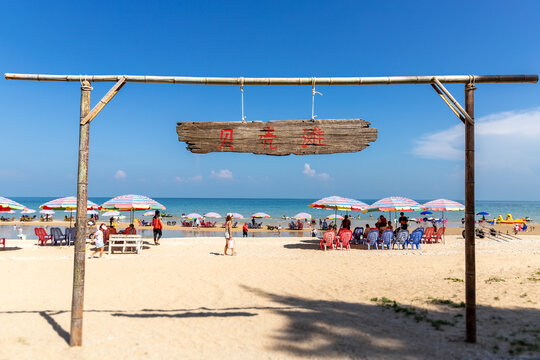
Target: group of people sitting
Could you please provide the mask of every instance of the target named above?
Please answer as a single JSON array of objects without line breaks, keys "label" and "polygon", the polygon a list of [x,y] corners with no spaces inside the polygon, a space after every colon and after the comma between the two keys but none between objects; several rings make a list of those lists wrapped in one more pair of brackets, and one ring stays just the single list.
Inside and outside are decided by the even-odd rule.
[{"label": "group of people sitting", "polygon": [[26,215],[22,215],[20,219],[21,222],[27,222],[36,220],[37,216],[36,215],[32,216]]}]

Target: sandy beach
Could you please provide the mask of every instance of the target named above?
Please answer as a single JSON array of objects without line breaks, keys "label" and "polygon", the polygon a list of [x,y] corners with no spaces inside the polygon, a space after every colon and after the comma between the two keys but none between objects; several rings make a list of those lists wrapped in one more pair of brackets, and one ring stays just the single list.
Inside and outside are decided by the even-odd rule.
[{"label": "sandy beach", "polygon": [[355,245],[350,251],[320,251],[316,240],[308,238],[260,238],[238,239],[238,256],[220,256],[224,242],[221,237],[163,239],[159,248],[148,244],[140,255],[118,254],[87,260],[83,348],[68,347],[73,257],[73,247],[37,247],[34,241],[7,240],[7,250],[0,252],[0,271],[2,275],[0,359],[60,358],[115,359],[207,358],[246,359],[334,358],[475,359],[514,358],[519,354],[525,358],[540,358],[540,236],[523,236],[513,241],[477,240],[478,345],[464,343],[464,242],[459,236],[448,236],[445,244],[423,245],[422,250],[366,251]]}]

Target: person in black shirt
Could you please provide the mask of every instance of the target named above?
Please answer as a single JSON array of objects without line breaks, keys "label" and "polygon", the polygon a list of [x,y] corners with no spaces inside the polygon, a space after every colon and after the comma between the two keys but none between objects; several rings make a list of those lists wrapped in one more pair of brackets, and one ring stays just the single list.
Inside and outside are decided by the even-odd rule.
[{"label": "person in black shirt", "polygon": [[341,228],[345,229],[350,230],[351,225],[351,221],[348,219],[348,215],[345,215],[344,220],[342,220],[341,227]]},{"label": "person in black shirt", "polygon": [[403,230],[407,230],[408,224],[408,219],[404,214],[402,211],[400,214],[399,222]]}]

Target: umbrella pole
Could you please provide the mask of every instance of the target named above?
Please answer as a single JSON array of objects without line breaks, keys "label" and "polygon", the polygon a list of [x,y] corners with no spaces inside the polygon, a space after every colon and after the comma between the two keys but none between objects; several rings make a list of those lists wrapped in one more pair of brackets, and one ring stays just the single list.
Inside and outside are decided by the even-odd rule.
[{"label": "umbrella pole", "polygon": [[443,244],[445,244],[445,226],[444,215],[444,211],[442,211],[442,215],[443,229],[443,233],[442,237],[443,241]]}]

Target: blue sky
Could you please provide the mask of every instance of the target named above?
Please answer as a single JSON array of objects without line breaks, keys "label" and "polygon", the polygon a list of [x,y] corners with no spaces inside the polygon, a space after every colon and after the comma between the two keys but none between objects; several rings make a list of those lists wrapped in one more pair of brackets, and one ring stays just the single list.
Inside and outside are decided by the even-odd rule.
[{"label": "blue sky", "polygon": [[[355,76],[477,74],[540,74],[540,48],[538,44],[540,1],[456,1],[452,2],[412,1],[361,2],[355,1],[189,2],[103,1],[81,2],[66,1],[32,2],[21,1],[4,4],[0,29],[2,40],[1,72],[68,74],[117,74],[199,76]],[[177,139],[175,128],[178,121],[240,121],[240,88],[231,86],[201,86],[138,84],[128,84],[91,124],[89,196],[113,196],[126,193],[178,197],[301,197],[316,198],[336,194],[358,198],[378,198],[397,194],[419,199],[444,198],[463,199],[463,126],[428,85],[317,87],[324,95],[315,99],[318,118],[363,118],[379,129],[379,139],[364,151],[351,154],[275,157],[240,154],[191,155]],[[0,119],[4,149],[0,161],[0,196],[69,196],[76,192],[80,84],[12,81],[0,81]],[[540,200],[540,158],[540,86],[536,84],[480,84],[476,92],[477,146],[477,199]],[[245,113],[248,120],[308,119],[311,114],[311,89],[307,87],[245,87]],[[93,84],[92,106],[99,100],[112,84]],[[457,99],[463,103],[463,85],[447,85]]]}]

